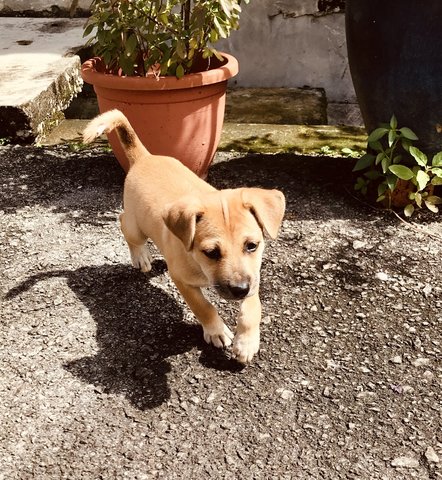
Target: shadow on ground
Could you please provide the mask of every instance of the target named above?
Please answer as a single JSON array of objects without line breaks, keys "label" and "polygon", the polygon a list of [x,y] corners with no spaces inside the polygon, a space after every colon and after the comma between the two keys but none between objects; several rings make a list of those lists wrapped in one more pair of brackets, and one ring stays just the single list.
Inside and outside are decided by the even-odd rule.
[{"label": "shadow on ground", "polygon": [[53,149],[25,147],[13,152],[7,161],[0,161],[0,173],[3,183],[0,193],[0,208],[7,214],[12,214],[21,209],[37,205],[53,207],[53,213],[62,213],[66,219],[78,224],[100,225],[114,219],[115,215],[108,213],[120,208],[122,187],[124,180],[124,172],[111,154],[99,149],[77,153],[70,151],[68,147]]},{"label": "shadow on ground", "polygon": [[[14,155],[13,162],[0,162],[0,176],[5,180],[0,195],[0,208],[7,213],[13,213],[22,208],[38,205],[53,207],[53,212],[63,214],[66,220],[78,224],[101,224],[116,219],[115,211],[121,209],[122,189],[124,178],[124,173],[112,155],[99,149],[92,151],[88,150],[75,154],[65,147],[56,149],[32,149],[33,155],[26,155],[26,148],[23,155]],[[209,171],[209,182],[218,188],[234,188],[244,186],[257,186],[267,188],[279,188],[285,193],[288,205],[287,216],[295,214],[297,219],[306,219],[306,215],[314,219],[318,213],[317,209],[309,207],[309,202],[314,193],[320,191],[322,196],[329,198],[330,214],[337,218],[345,217],[362,208],[349,194],[353,190],[352,160],[316,157],[302,157],[290,154],[262,155],[253,154],[235,158],[235,162],[222,162],[214,164]],[[306,208],[298,209],[296,204],[302,201]],[[343,209],[343,202],[348,208]]]},{"label": "shadow on ground", "polygon": [[[55,277],[65,277],[69,286],[90,312],[96,324],[96,340],[99,351],[96,355],[79,359],[64,365],[67,370],[81,379],[92,384],[107,393],[124,394],[134,405],[142,410],[158,406],[168,399],[170,394],[167,382],[167,375],[170,370],[168,357],[189,351],[197,345],[201,332],[197,325],[192,325],[184,322],[182,309],[171,296],[147,281],[146,276],[125,265],[103,265],[79,268],[73,271],[68,270],[47,272],[31,277],[8,293],[7,298],[12,298],[23,293],[37,283]],[[164,262],[158,261],[153,264],[152,277],[161,274],[165,268]]]},{"label": "shadow on ground", "polygon": [[219,350],[204,344],[201,326],[184,322],[182,308],[171,295],[149,282],[149,278],[163,274],[167,268],[164,261],[156,260],[151,271],[147,276],[128,265],[106,265],[85,267],[74,270],[51,271],[32,276],[8,292],[5,299],[12,299],[22,294],[38,283],[56,277],[66,278],[68,285],[88,310],[96,323],[96,338],[98,353],[68,363],[63,367],[72,374],[93,385],[105,393],[124,394],[134,406],[141,410],[157,407],[171,397],[166,375],[171,371],[168,358],[197,348],[201,349],[200,362],[211,369],[239,371],[242,367]]}]

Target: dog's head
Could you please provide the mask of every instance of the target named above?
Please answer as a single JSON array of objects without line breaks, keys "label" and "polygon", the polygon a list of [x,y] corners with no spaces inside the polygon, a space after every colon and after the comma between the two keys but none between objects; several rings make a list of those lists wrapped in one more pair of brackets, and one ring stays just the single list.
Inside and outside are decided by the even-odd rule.
[{"label": "dog's head", "polygon": [[181,240],[185,248],[197,263],[208,280],[209,285],[215,287],[219,294],[226,299],[240,300],[255,293],[259,287],[261,259],[264,248],[264,235],[276,238],[284,214],[285,206],[284,196],[280,191],[255,188],[242,188],[240,189],[215,191],[207,194],[203,197],[187,197],[167,207],[164,214],[164,221],[173,234]]}]

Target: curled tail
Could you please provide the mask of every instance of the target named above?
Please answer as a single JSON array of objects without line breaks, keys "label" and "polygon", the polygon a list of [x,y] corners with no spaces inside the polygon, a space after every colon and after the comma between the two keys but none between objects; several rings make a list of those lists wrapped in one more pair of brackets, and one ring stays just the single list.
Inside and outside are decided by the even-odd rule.
[{"label": "curled tail", "polygon": [[106,112],[94,118],[86,127],[83,133],[83,141],[86,143],[90,143],[96,138],[104,133],[108,133],[115,129],[131,166],[139,158],[149,153],[140,140],[126,117],[121,111],[115,109]]}]

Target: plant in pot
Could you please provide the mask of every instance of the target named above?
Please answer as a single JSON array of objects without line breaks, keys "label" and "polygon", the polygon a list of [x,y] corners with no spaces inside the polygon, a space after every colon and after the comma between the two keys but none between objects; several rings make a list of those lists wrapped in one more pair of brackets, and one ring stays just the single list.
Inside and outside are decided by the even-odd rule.
[{"label": "plant in pot", "polygon": [[434,188],[442,184],[442,152],[435,154],[430,161],[427,155],[412,144],[419,139],[409,127],[398,128],[397,119],[393,114],[389,124],[384,124],[372,131],[368,137],[368,144],[367,153],[360,158],[356,163],[353,171],[361,173],[356,180],[355,189],[365,195],[371,191],[375,192],[377,202],[381,202],[389,208],[396,207],[404,207],[405,216],[410,217],[417,208],[427,207],[430,211],[438,213],[438,205],[442,203],[442,199],[434,193]]},{"label": "plant in pot", "polygon": [[[241,0],[93,0],[91,7],[91,14],[86,24],[84,34],[90,37],[88,43],[93,44],[97,57],[87,60],[82,66],[83,79],[94,86],[101,112],[117,108],[126,115],[143,143],[151,153],[176,157],[201,177],[205,177],[219,142],[224,116],[227,80],[238,73],[238,63],[234,57],[217,51],[213,46],[219,38],[227,38],[233,29],[238,29]],[[115,135],[110,133],[109,140],[116,156],[123,168],[127,171],[128,163]]]}]

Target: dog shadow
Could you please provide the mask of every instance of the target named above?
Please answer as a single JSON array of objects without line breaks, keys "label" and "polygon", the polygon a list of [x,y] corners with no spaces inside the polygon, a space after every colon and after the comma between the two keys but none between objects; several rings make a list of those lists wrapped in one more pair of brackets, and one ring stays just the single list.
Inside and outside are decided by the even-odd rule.
[{"label": "dog shadow", "polygon": [[153,285],[148,279],[163,273],[166,267],[164,262],[156,260],[153,264],[152,272],[147,275],[137,271],[130,266],[108,265],[83,267],[73,271],[67,270],[48,272],[35,275],[8,292],[6,297],[10,299],[22,294],[41,281],[56,277],[66,277],[68,285],[86,307],[96,323],[96,339],[98,351],[95,355],[83,357],[65,364],[64,369],[82,380],[95,386],[103,393],[124,394],[135,407],[141,410],[151,409],[160,405],[170,397],[171,393],[166,376],[171,370],[169,358],[190,351],[196,347],[202,349],[200,361],[208,366],[222,370],[229,368],[230,360],[222,358],[217,362],[217,353],[209,350],[215,350],[203,342],[201,327],[196,323],[190,324],[183,321],[183,309],[174,299],[159,287]]}]

